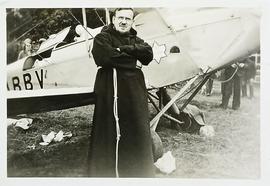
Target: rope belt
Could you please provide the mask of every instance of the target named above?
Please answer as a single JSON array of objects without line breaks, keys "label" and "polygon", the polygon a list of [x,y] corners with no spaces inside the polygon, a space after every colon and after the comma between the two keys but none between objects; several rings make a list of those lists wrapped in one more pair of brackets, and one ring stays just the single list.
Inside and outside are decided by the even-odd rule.
[{"label": "rope belt", "polygon": [[137,60],[136,65],[137,70],[138,69],[142,69],[142,63],[141,62]]},{"label": "rope belt", "polygon": [[237,72],[239,67],[237,66],[234,72],[231,76],[231,77],[226,80],[220,81],[221,83],[225,83],[231,80]]},{"label": "rope belt", "polygon": [[113,68],[113,84],[114,92],[114,96],[113,111],[116,124],[116,143],[115,166],[116,177],[119,177],[118,168],[118,155],[119,149],[118,149],[121,134],[120,136],[120,130],[119,121],[118,112],[117,97],[118,99],[117,94],[117,72],[115,68]]}]

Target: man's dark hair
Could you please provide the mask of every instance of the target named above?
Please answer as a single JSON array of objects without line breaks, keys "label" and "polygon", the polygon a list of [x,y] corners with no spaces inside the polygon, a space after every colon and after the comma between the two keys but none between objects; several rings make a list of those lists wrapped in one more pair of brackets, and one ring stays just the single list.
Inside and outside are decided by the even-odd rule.
[{"label": "man's dark hair", "polygon": [[134,12],[133,8],[116,8],[113,12],[113,16],[117,15],[116,14],[116,12],[123,10],[131,10],[134,14]]}]

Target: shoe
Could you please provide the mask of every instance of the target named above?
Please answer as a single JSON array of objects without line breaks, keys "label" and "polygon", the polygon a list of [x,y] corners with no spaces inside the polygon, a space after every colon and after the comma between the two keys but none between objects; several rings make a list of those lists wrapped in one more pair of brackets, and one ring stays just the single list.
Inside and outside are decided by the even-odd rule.
[{"label": "shoe", "polygon": [[237,106],[239,107],[232,107],[233,110],[237,110],[241,107]]}]

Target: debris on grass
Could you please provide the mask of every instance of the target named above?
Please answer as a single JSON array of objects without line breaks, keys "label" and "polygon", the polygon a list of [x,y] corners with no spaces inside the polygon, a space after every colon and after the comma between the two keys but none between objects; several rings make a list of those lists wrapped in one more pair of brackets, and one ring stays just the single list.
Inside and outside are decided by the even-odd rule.
[{"label": "debris on grass", "polygon": [[175,169],[176,171],[176,163],[175,159],[172,154],[171,151],[167,151],[169,152],[163,153],[165,154],[154,163],[154,165],[163,173],[168,174],[172,173]]},{"label": "debris on grass", "polygon": [[63,140],[65,138],[63,137],[68,137],[68,138],[72,137],[72,133],[71,132],[67,132],[65,133],[61,130],[57,133],[53,131],[52,131],[47,135],[42,135],[43,142],[41,142],[38,144],[45,146],[49,145],[52,141],[57,142],[59,142]]},{"label": "debris on grass", "polygon": [[14,119],[8,118],[7,121],[7,126],[12,125],[16,126],[14,127],[19,127],[25,130],[29,129],[31,124],[32,124],[33,120],[34,119],[28,118]]},{"label": "debris on grass", "polygon": [[64,133],[61,129],[56,135],[53,140],[56,142],[59,142],[63,140],[64,136]]},{"label": "debris on grass", "polygon": [[36,148],[35,144],[31,145],[32,146],[28,145],[27,147],[29,149],[34,150]]},{"label": "debris on grass", "polygon": [[214,137],[215,133],[213,126],[209,125],[206,125],[201,127],[199,132],[201,136],[205,137],[206,138],[210,138]]},{"label": "debris on grass", "polygon": [[47,135],[42,135],[43,142],[41,142],[38,144],[45,146],[50,144],[55,137],[56,133],[53,131],[52,131]]},{"label": "debris on grass", "polygon": [[17,121],[17,119],[7,118],[7,126],[14,125],[15,125],[16,121]]},{"label": "debris on grass", "polygon": [[61,129],[56,135],[54,139],[52,139],[56,142],[59,142],[63,140],[65,138],[63,137],[68,137],[68,138],[72,137],[72,133],[70,132],[64,133]]}]

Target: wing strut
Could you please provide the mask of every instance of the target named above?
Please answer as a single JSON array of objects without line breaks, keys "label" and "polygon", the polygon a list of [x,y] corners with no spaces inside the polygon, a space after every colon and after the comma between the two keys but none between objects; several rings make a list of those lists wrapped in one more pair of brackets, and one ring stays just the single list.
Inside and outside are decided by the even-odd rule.
[{"label": "wing strut", "polygon": [[189,103],[198,92],[201,88],[206,82],[210,77],[212,73],[208,74],[207,74],[199,85],[196,89],[185,102],[181,107],[180,110],[180,112],[184,110],[184,109]]},{"label": "wing strut", "polygon": [[151,129],[155,131],[156,128],[160,118],[171,106],[180,96],[184,94],[184,93],[195,81],[196,80],[198,79],[199,75],[196,76],[189,80],[187,84],[173,97],[155,117],[150,121],[150,125]]},{"label": "wing strut", "polygon": [[[160,111],[151,121],[150,124],[151,129],[155,131],[156,128],[160,118],[162,115],[171,120],[181,125],[184,123],[164,113],[175,103],[175,102],[178,98],[182,96],[188,88],[190,88],[195,81],[201,76],[199,75],[197,75],[188,81],[188,82],[173,98],[165,105],[163,109],[159,110],[155,104],[154,104],[152,99],[149,99],[156,109]],[[211,73],[206,75],[196,88],[195,90],[189,97],[181,107],[179,110],[181,113],[184,109],[194,97],[210,77],[211,75]]]},{"label": "wing strut", "polygon": [[[169,115],[165,113],[164,112],[163,116],[166,117],[166,118],[171,120],[181,125],[182,124],[184,123],[180,121]],[[151,96],[148,94],[148,98],[149,100],[155,108],[156,110],[160,112],[161,111],[159,107],[158,109],[158,107],[155,103]]]}]

